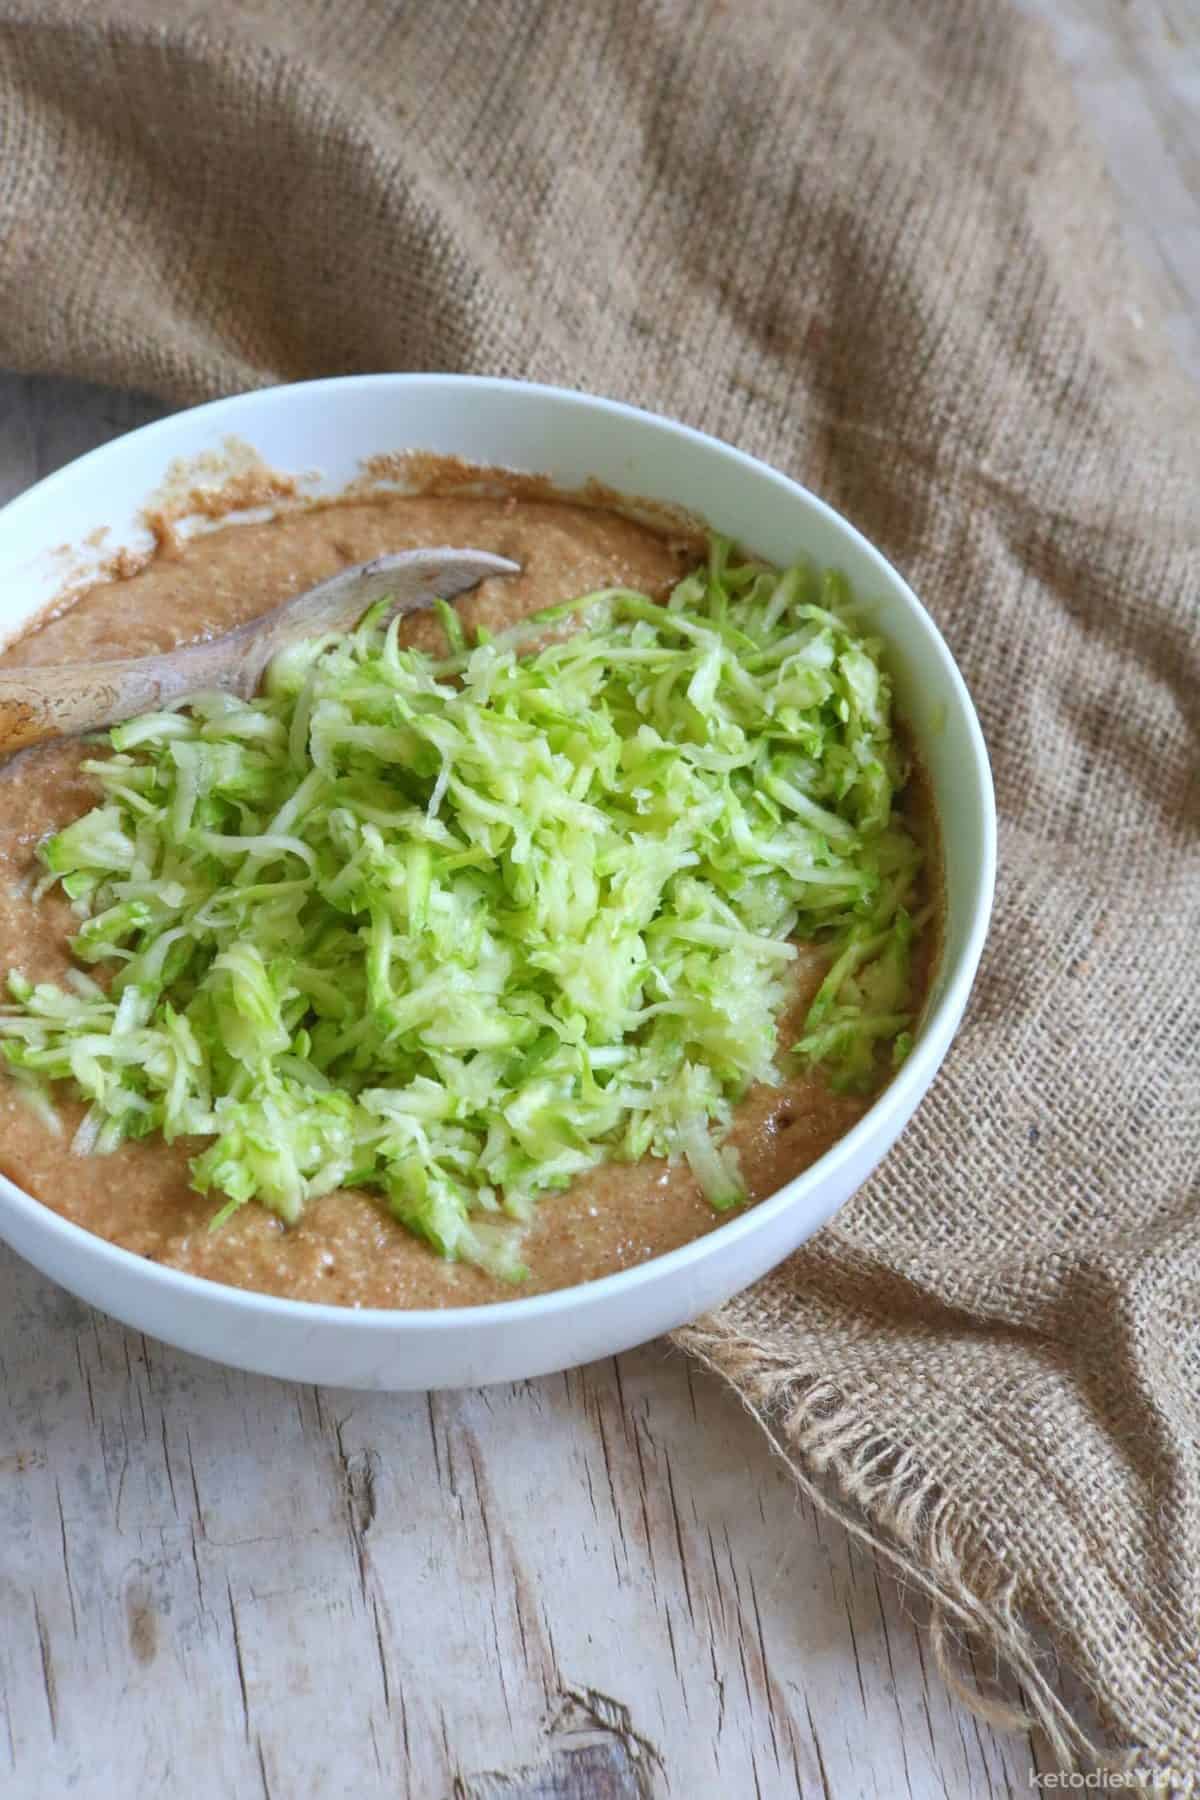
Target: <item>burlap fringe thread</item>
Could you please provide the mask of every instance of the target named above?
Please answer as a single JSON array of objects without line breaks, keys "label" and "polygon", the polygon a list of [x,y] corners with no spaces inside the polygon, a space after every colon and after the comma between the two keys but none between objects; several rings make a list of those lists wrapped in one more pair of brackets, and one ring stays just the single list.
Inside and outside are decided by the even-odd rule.
[{"label": "burlap fringe thread", "polygon": [[[891,1443],[863,1420],[831,1381],[774,1363],[771,1350],[761,1342],[706,1330],[703,1321],[674,1333],[676,1342],[734,1388],[807,1499],[890,1566],[901,1582],[922,1592],[930,1604],[929,1637],[935,1665],[950,1691],[977,1716],[1000,1731],[1040,1732],[1062,1771],[1120,1775],[1120,1791],[1157,1800],[1193,1800],[1200,1792],[1200,1777],[1153,1771],[1136,1751],[1117,1755],[1102,1748],[1073,1715],[1050,1684],[1039,1647],[1021,1613],[1014,1582],[1000,1582],[985,1592],[984,1559],[963,1554],[964,1530],[952,1500],[922,1469],[911,1452]],[[959,1667],[965,1642],[980,1644],[1021,1687],[1026,1710],[983,1694],[963,1679]]]}]

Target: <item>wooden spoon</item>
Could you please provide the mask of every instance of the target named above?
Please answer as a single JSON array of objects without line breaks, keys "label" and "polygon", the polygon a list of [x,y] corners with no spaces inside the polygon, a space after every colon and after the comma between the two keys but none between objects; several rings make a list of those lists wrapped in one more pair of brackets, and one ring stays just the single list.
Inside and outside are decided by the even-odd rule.
[{"label": "wooden spoon", "polygon": [[351,628],[374,601],[390,596],[394,615],[429,609],[437,597],[447,601],[470,590],[487,577],[520,573],[520,564],[480,550],[441,547],[390,554],[350,568],[223,635],[160,655],[85,664],[0,669],[0,756],[55,737],[75,735],[120,722],[184,695],[219,689],[248,699],[255,693],[267,664],[287,643]]}]

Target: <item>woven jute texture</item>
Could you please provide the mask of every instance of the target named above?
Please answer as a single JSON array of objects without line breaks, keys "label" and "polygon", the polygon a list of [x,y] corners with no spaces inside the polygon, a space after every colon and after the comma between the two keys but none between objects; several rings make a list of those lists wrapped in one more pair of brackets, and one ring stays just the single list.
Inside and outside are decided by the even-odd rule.
[{"label": "woven jute texture", "polygon": [[[1200,408],[1162,349],[1153,296],[1126,264],[1103,174],[1045,37],[998,0],[504,0],[385,5],[362,0],[93,0],[73,6],[0,0],[0,357],[12,367],[80,374],[185,400],[315,373],[402,368],[489,371],[576,385],[670,412],[772,460],[839,506],[906,571],[933,611],[973,689],[993,755],[1002,823],[998,909],[974,1003],[939,1081],[880,1174],[801,1255],[681,1339],[735,1385],[798,1473],[933,1597],[937,1637],[977,1632],[1011,1664],[1064,1759],[1103,1741],[1160,1791],[1194,1792],[1200,1763],[1200,792]],[[1078,1675],[1091,1704],[1074,1717],[1060,1702],[1045,1646]]]}]

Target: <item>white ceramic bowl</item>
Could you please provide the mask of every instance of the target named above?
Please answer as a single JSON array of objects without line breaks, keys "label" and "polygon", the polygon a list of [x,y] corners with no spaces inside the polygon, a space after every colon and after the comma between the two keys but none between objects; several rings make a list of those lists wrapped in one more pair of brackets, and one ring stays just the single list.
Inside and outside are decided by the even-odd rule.
[{"label": "white ceramic bowl", "polygon": [[92,452],[22,495],[0,513],[0,642],[40,609],[62,586],[64,542],[81,546],[100,527],[110,528],[99,556],[146,542],[138,512],[175,460],[219,451],[231,435],[248,444],[275,469],[315,473],[319,491],[341,491],[372,455],[414,448],[551,476],[564,489],[594,478],[622,493],[682,505],[767,558],[782,562],[801,554],[844,570],[887,641],[896,691],[931,778],[943,837],[946,902],[944,951],[914,1048],[900,1072],[855,1128],[804,1174],[709,1235],[641,1266],[573,1289],[485,1306],[441,1311],[353,1310],[254,1294],[165,1269],[83,1231],[0,1177],[0,1235],[44,1274],[127,1324],[192,1352],[243,1368],[313,1382],[382,1389],[451,1387],[528,1377],[620,1351],[697,1316],[760,1277],[821,1226],[876,1168],[928,1088],[960,1022],[988,927],[995,867],[994,801],[986,749],[965,684],[932,621],[901,577],[857,531],[803,487],[738,450],[657,416],[576,393],[507,381],[436,375],[382,375],[333,379],[247,394],[169,417]]}]

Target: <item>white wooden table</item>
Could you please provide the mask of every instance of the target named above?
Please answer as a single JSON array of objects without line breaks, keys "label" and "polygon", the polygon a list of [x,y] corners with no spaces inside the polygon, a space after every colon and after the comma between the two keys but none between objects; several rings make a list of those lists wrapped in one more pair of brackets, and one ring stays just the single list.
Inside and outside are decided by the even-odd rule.
[{"label": "white wooden table", "polygon": [[[875,1562],[804,1505],[731,1395],[663,1343],[572,1374],[507,1388],[435,1397],[377,1396],[297,1387],[224,1371],[140,1338],[71,1299],[0,1248],[0,1793],[18,1800],[385,1795],[426,1800],[607,1800],[804,1795],[836,1800],[1024,1795],[1041,1756],[1027,1739],[997,1737],[948,1696],[929,1667],[919,1613]],[[1129,205],[1132,238],[1163,284],[1181,357],[1200,375],[1200,0],[1037,0],[1053,21]],[[78,453],[156,414],[150,402],[70,385],[0,376],[0,501]]]}]

